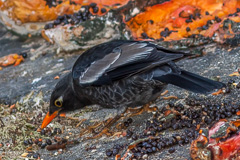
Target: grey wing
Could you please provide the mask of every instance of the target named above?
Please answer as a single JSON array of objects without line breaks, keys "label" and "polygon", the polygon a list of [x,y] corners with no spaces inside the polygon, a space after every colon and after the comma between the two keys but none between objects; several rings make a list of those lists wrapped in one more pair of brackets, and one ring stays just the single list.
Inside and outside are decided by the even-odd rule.
[{"label": "grey wing", "polygon": [[157,65],[163,64],[175,59],[181,58],[184,55],[180,54],[171,54],[157,50],[155,45],[151,45],[147,42],[132,42],[130,43],[125,43],[114,48],[111,52],[107,54],[102,58],[96,61],[92,62],[88,68],[83,72],[79,78],[80,85],[88,86],[89,85],[105,85],[111,83],[116,80],[118,80],[138,72],[148,69]]}]

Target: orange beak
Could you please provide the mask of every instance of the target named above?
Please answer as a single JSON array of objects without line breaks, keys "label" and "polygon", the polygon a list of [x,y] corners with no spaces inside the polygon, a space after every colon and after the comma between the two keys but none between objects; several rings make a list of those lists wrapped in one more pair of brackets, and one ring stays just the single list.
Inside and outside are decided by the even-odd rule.
[{"label": "orange beak", "polygon": [[53,114],[49,115],[49,112],[48,112],[43,121],[41,127],[41,129],[45,128],[54,118],[58,115],[59,111],[55,111]]}]

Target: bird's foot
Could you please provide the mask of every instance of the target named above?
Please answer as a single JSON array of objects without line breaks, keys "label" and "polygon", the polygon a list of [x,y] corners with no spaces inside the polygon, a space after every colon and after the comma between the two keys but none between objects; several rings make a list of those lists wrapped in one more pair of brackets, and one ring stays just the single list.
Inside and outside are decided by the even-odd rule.
[{"label": "bird's foot", "polygon": [[60,113],[59,116],[65,118],[66,118],[66,113]]},{"label": "bird's foot", "polygon": [[76,127],[79,127],[83,122],[87,120],[88,119],[81,119],[80,122],[79,119],[79,118],[72,117],[70,116],[66,116],[66,113],[61,113],[59,116],[59,117],[71,120],[76,121],[79,121],[77,124]]},{"label": "bird's foot", "polygon": [[167,97],[163,97],[164,100],[174,99],[178,99],[178,97],[176,96],[169,96]]},{"label": "bird's foot", "polygon": [[[121,117],[124,117],[124,119],[138,115],[142,114],[144,112],[153,112],[158,110],[159,109],[155,106],[156,107],[150,107],[151,103],[147,104],[143,106],[140,108],[128,108],[125,112],[121,114]],[[117,124],[116,127],[116,128],[120,130],[122,129],[126,129],[126,127],[124,123],[122,122],[121,122]]]},{"label": "bird's foot", "polygon": [[217,91],[212,93],[212,95],[218,95],[224,93],[222,89],[220,89]]},{"label": "bird's foot", "polygon": [[126,116],[129,117],[130,117],[142,114],[144,112],[152,112],[158,110],[158,108],[156,107],[150,107],[151,103],[147,104],[140,108],[128,108],[126,112],[126,113],[130,113]]},{"label": "bird's foot", "polygon": [[159,97],[166,95],[166,94],[170,91],[166,90],[162,93],[161,94]]},{"label": "bird's foot", "polygon": [[[110,131],[111,126],[115,123],[120,119],[123,117],[126,118],[138,115],[143,113],[144,112],[152,112],[157,110],[159,108],[155,107],[150,107],[151,103],[149,103],[140,108],[130,108],[126,109],[122,112],[113,118],[111,118],[105,121],[106,122],[101,122],[97,123],[92,126],[90,126],[82,130],[80,134],[80,137],[87,134],[94,134],[94,136],[85,138],[88,139],[95,139],[99,138],[103,135],[111,136],[115,134],[114,133],[113,131]],[[121,122],[120,125],[118,123],[115,128],[119,128],[120,127],[117,127],[121,125]],[[101,129],[100,130],[100,131],[97,130]],[[103,126],[102,128],[100,127]]]},{"label": "bird's foot", "polygon": [[84,135],[85,134],[87,134],[90,133],[88,134],[93,133],[95,132],[94,129],[95,129],[102,125],[103,123],[104,122],[101,122],[97,123],[93,124],[95,125],[89,126],[81,131],[80,136],[80,137]]},{"label": "bird's foot", "polygon": [[112,136],[112,134],[109,130],[109,128],[104,127],[102,130],[93,136],[92,137],[88,137],[85,139],[96,139],[102,137],[103,134],[104,136],[104,134],[108,136]]},{"label": "bird's foot", "polygon": [[66,113],[60,113],[59,116],[59,118],[63,118],[71,120],[79,120],[79,119],[74,117],[68,116],[67,117]]},{"label": "bird's foot", "polygon": [[170,91],[166,90],[162,93],[161,94],[158,98],[158,99],[162,98],[164,100],[174,99],[178,99],[179,98],[175,96],[171,96],[163,97],[164,96]]},{"label": "bird's foot", "polygon": [[[95,126],[90,126],[85,129],[81,132],[80,137],[85,134],[89,133],[93,133],[94,135],[95,136],[85,138],[88,139],[94,139],[99,138],[103,135],[112,136],[113,134],[114,133],[110,131],[110,127],[122,117],[118,115],[116,117],[108,119],[106,122],[101,122],[94,125]],[[96,129],[97,131],[99,127],[102,126],[103,124],[103,128],[101,129],[97,133]]]}]

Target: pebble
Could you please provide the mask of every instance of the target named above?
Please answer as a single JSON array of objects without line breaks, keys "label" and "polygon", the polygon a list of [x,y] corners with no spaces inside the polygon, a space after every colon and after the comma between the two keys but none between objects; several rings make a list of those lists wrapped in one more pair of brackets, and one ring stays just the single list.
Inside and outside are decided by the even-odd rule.
[{"label": "pebble", "polygon": [[190,27],[187,27],[186,30],[188,32],[191,30]]},{"label": "pebble", "polygon": [[40,134],[43,135],[45,135],[45,130],[43,130],[45,129],[41,130]]},{"label": "pebble", "polygon": [[104,13],[108,11],[104,8],[101,8],[101,13]]},{"label": "pebble", "polygon": [[109,149],[107,151],[106,149],[106,154],[108,157],[112,156],[113,152]]},{"label": "pebble", "polygon": [[132,118],[128,118],[127,121],[129,124],[133,122]]},{"label": "pebble", "polygon": [[42,143],[41,145],[41,149],[43,149],[48,145],[46,143]]},{"label": "pebble", "polygon": [[114,156],[118,154],[119,150],[117,149],[113,149],[112,153],[113,155]]},{"label": "pebble", "polygon": [[23,144],[24,142],[24,145],[28,145],[29,144],[27,140],[24,140]]},{"label": "pebble", "polygon": [[49,139],[46,140],[47,145],[51,145],[52,143],[53,142]]},{"label": "pebble", "polygon": [[[58,16],[56,20],[52,23],[49,23],[44,26],[44,28],[45,30],[54,28],[55,27],[59,25],[65,25],[71,23],[69,24],[75,25],[79,24],[91,18],[92,16],[90,12],[89,11],[90,6],[92,8],[94,13],[97,13],[99,10],[96,3],[92,3],[88,6],[82,6],[78,13],[70,14],[69,15],[65,14],[64,16]],[[107,12],[108,11],[104,8],[102,8],[101,11],[103,13]]]},{"label": "pebble", "polygon": [[170,153],[171,153],[175,152],[175,148],[171,148],[167,151]]},{"label": "pebble", "polygon": [[147,39],[148,37],[147,33],[144,32],[141,34],[142,38]]},{"label": "pebble", "polygon": [[141,157],[144,159],[148,159],[148,155],[146,154],[145,154]]},{"label": "pebble", "polygon": [[34,153],[33,155],[34,156],[32,157],[37,159],[39,156],[39,154],[38,153]]},{"label": "pebble", "polygon": [[20,156],[24,157],[27,157],[29,153],[24,153]]},{"label": "pebble", "polygon": [[33,143],[32,139],[28,139],[28,142],[31,146]]}]

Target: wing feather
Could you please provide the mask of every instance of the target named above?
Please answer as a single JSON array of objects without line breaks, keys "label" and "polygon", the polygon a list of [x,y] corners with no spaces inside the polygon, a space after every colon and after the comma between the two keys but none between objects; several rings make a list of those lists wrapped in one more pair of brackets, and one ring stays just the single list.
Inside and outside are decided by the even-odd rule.
[{"label": "wing feather", "polygon": [[120,56],[118,60],[114,63],[112,64],[110,69],[108,70],[112,70],[123,65],[136,61],[143,59],[149,56],[149,55],[154,48],[152,47],[144,47],[148,44],[146,43],[142,43],[138,44],[134,43],[129,43],[131,44],[120,46],[120,47],[122,51]]},{"label": "wing feather", "polygon": [[[105,44],[100,47],[96,47],[91,50],[91,53],[85,52],[85,59],[83,58],[78,62],[79,66],[85,69],[79,72],[75,64],[74,73],[79,75],[76,80],[79,84],[84,86],[93,85],[104,85],[112,83],[112,82],[150,69],[156,66],[167,63],[173,60],[178,59],[184,56],[182,53],[176,54],[173,51],[168,54],[167,49],[160,49],[148,42],[127,41],[123,43],[123,41],[112,41],[107,45]],[[82,61],[84,64],[84,60],[87,67],[82,67],[85,65],[80,65]],[[86,57],[88,62],[86,64]],[[88,58],[87,54],[90,54]]]},{"label": "wing feather", "polygon": [[82,74],[79,79],[79,82],[82,84],[92,83],[92,82],[96,81],[99,77],[103,75],[106,70],[119,58],[120,54],[121,53],[111,53],[107,55],[104,58],[99,60],[92,63],[91,64]]}]

